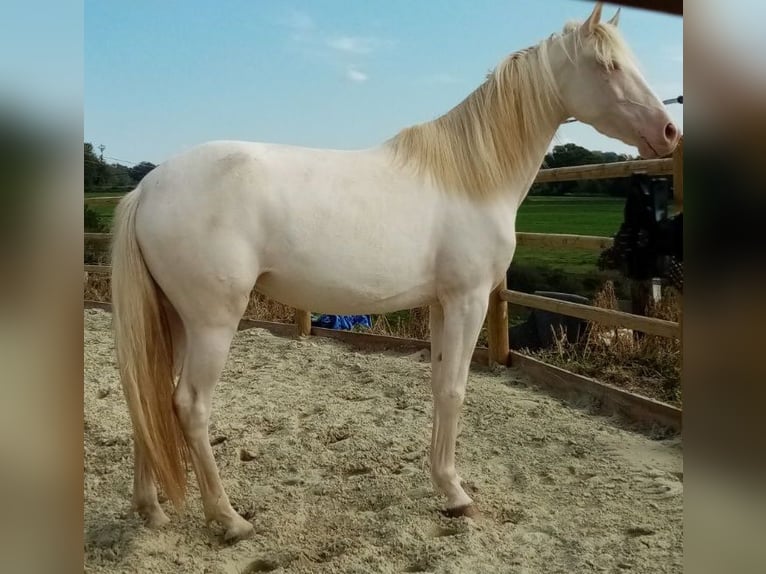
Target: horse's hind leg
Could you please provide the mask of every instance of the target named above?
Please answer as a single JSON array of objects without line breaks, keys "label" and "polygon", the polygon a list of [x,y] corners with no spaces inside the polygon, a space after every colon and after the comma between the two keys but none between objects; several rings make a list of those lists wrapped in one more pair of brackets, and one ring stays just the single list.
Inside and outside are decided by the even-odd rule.
[{"label": "horse's hind leg", "polygon": [[200,325],[187,325],[186,332],[187,337],[185,359],[174,397],[176,409],[188,446],[200,489],[205,515],[208,522],[217,521],[225,528],[225,540],[233,541],[250,536],[254,527],[233,509],[222,485],[209,440],[208,427],[211,411],[213,390],[224,367],[239,317],[231,317],[231,324],[214,326]]}]

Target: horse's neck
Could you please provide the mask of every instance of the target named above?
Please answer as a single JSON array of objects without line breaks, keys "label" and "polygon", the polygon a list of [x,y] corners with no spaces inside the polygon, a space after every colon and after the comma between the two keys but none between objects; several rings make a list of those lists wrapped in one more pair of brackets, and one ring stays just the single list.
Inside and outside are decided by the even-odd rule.
[{"label": "horse's neck", "polygon": [[553,77],[534,67],[539,61],[526,60],[537,56],[526,54],[503,62],[503,68],[447,113],[434,120],[405,129],[387,143],[396,158],[415,166],[417,172],[430,174],[437,185],[479,199],[506,197],[507,202],[519,204],[540,166],[557,128],[566,116],[558,96]]},{"label": "horse's neck", "polygon": [[562,121],[558,113],[552,113],[540,127],[540,138],[527,142],[530,150],[530,157],[535,161],[527,167],[518,167],[519,171],[518,176],[514,178],[515,182],[504,194],[508,201],[513,204],[518,208],[527,196],[530,189],[544,160],[545,156]]}]

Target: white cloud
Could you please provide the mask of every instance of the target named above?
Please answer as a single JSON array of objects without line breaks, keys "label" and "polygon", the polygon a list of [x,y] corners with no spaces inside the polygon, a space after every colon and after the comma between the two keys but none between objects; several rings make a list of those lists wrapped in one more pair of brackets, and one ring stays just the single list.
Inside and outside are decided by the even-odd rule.
[{"label": "white cloud", "polygon": [[366,82],[369,78],[367,74],[353,67],[349,67],[346,71],[346,78],[350,81],[356,83],[362,83]]},{"label": "white cloud", "polygon": [[330,66],[336,69],[345,69],[343,76],[348,81],[359,84],[369,81],[369,74],[359,69],[358,65],[377,50],[392,47],[396,43],[389,39],[382,39],[374,36],[352,35],[339,34],[329,35],[316,24],[308,12],[293,9],[284,13],[281,22],[287,34],[290,49],[315,62]]},{"label": "white cloud", "polygon": [[377,47],[379,43],[377,39],[373,37],[337,36],[336,36],[327,39],[327,45],[332,48],[339,51],[356,54],[369,54]]}]

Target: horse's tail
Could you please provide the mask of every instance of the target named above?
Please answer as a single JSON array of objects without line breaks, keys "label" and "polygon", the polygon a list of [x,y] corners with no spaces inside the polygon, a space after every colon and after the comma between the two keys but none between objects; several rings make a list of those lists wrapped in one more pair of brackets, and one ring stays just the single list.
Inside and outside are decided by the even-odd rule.
[{"label": "horse's tail", "polygon": [[112,252],[111,292],[113,309],[113,324],[121,382],[133,424],[134,439],[145,454],[156,480],[172,503],[179,509],[185,497],[187,448],[182,430],[174,408],[173,397],[174,390],[173,345],[167,316],[162,301],[163,295],[147,268],[136,237],[135,220],[141,193],[140,185],[125,197],[117,207]]}]

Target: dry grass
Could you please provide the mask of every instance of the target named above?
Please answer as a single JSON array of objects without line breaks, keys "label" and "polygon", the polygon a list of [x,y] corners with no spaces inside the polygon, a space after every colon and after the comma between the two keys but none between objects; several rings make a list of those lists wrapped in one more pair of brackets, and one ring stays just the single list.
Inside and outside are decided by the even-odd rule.
[{"label": "dry grass", "polygon": [[110,285],[110,276],[104,273],[89,273],[85,272],[84,291],[84,299],[87,300],[108,302],[111,300]]},{"label": "dry grass", "polygon": [[429,315],[429,307],[422,307],[406,311],[394,313],[386,315],[374,315],[372,318],[372,328],[368,331],[373,334],[394,336],[413,339],[427,340],[430,339]]},{"label": "dry grass", "polygon": [[[634,333],[625,329],[618,329],[591,323],[584,337],[575,343],[569,343],[563,333],[557,333],[555,347],[530,353],[540,359],[567,369],[637,393],[680,406],[681,400],[680,369],[681,365],[681,341],[674,339]],[[680,321],[682,304],[680,294],[668,289],[660,301],[647,309],[648,316],[674,321]],[[618,309],[617,302],[612,284],[608,281],[594,299],[594,306],[610,309]]]},{"label": "dry grass", "polygon": [[253,291],[244,314],[245,319],[258,320],[285,323],[292,323],[294,319],[294,311],[293,309]]}]

